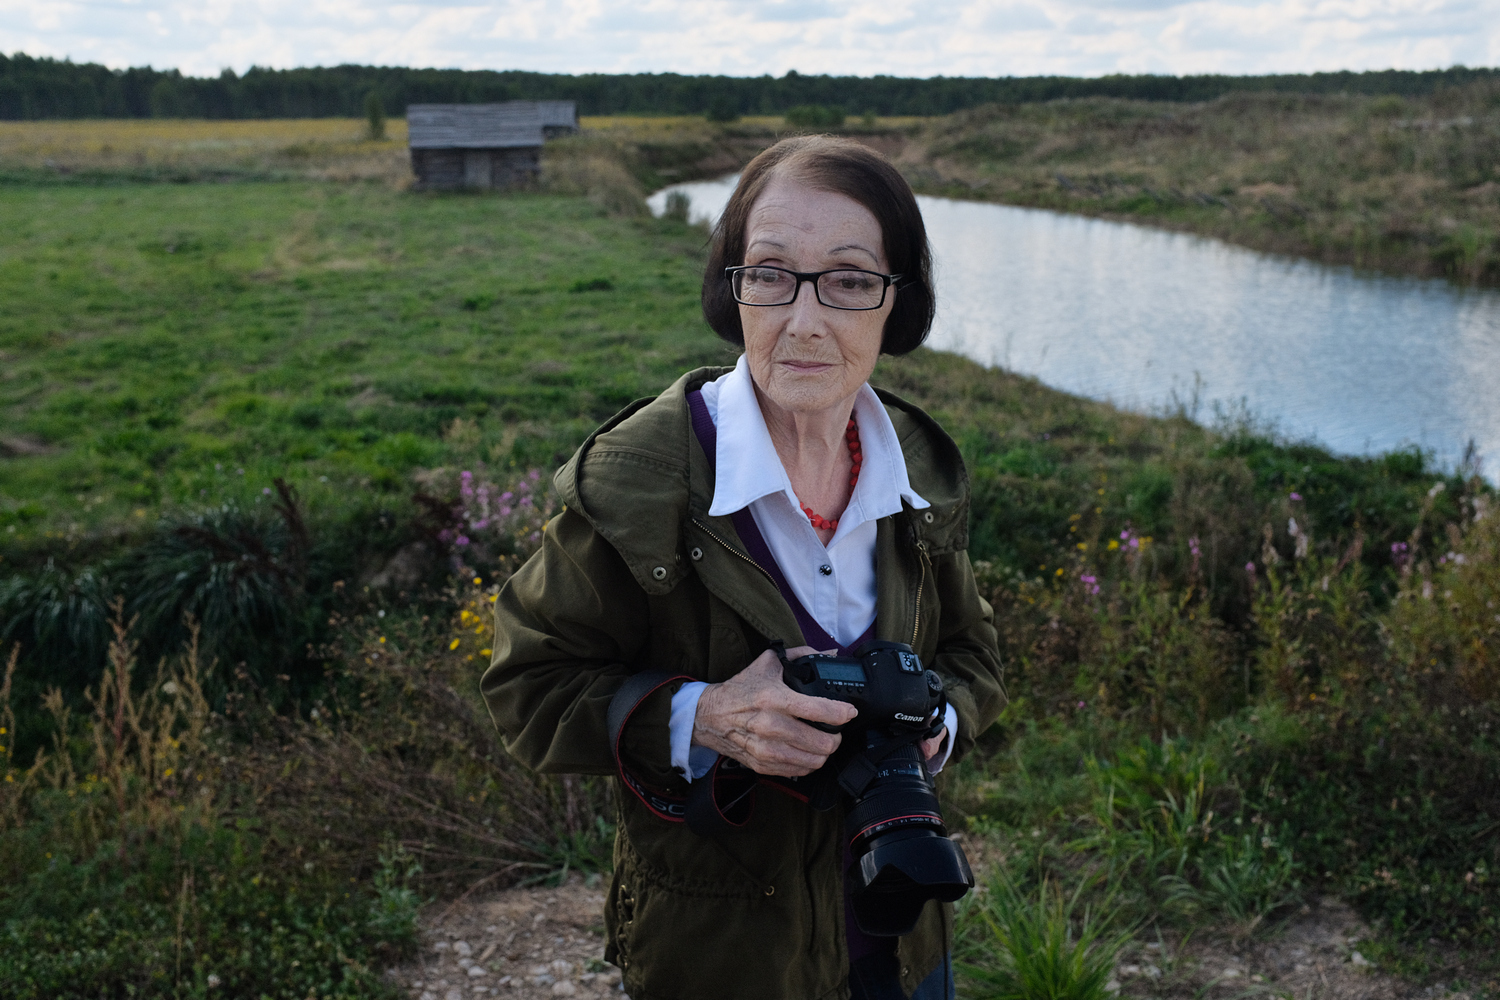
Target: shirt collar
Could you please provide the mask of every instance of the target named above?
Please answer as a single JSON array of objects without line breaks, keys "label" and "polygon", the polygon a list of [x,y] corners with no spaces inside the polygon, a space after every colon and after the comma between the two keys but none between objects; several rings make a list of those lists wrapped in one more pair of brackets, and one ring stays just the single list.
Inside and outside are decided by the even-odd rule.
[{"label": "shirt collar", "polygon": [[[704,400],[715,423],[717,436],[715,484],[710,516],[728,515],[765,496],[782,492],[795,509],[799,504],[773,444],[757,399],[745,355],[741,355],[733,371],[703,387]],[[838,536],[864,522],[900,512],[903,500],[917,510],[931,505],[912,489],[896,432],[885,407],[867,383],[858,390],[853,410],[859,429],[863,459],[859,481],[840,521]]]}]

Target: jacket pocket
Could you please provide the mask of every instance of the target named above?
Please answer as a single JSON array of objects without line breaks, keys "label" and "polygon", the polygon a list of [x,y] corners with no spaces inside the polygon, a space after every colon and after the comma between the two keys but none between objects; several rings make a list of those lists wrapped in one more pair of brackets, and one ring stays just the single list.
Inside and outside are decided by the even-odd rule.
[{"label": "jacket pocket", "polygon": [[643,860],[622,836],[608,914],[611,954],[606,956],[623,970],[625,992],[637,1000],[765,1000],[769,998],[811,998],[838,993],[844,972],[823,956],[808,956],[810,901],[805,880],[793,865],[778,880],[755,886],[737,872],[725,871],[713,881],[673,877]]}]

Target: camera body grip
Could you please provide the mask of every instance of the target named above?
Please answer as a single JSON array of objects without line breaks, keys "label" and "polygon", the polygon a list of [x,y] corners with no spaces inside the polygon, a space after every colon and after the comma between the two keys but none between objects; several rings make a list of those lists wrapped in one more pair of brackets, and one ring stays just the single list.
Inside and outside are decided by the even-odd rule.
[{"label": "camera body grip", "polygon": [[898,732],[934,728],[934,716],[943,700],[943,683],[934,671],[925,669],[916,653],[903,643],[876,640],[865,646],[858,657],[844,657],[814,652],[789,661],[782,643],[773,644],[783,668],[783,682],[797,693],[851,704],[859,714],[841,727],[812,721],[807,723],[824,732],[837,733],[853,729],[883,728]]}]

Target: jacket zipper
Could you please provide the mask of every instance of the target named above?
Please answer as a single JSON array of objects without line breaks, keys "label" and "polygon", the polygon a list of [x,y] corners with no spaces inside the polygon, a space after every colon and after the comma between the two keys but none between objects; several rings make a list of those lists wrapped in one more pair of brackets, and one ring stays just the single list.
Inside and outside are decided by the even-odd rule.
[{"label": "jacket zipper", "polygon": [[921,568],[921,574],[917,591],[911,645],[914,651],[917,647],[917,638],[921,623],[922,592],[925,588],[926,573],[928,564],[927,554],[927,545],[925,540],[918,540],[917,546]]},{"label": "jacket zipper", "polygon": [[[911,645],[915,650],[921,623],[922,594],[925,587],[927,566],[926,549],[926,541],[918,541],[917,546],[921,568],[921,573],[917,590]],[[691,521],[728,551],[753,567],[774,584],[774,580],[767,571],[754,560],[736,549],[701,521],[695,518]]]},{"label": "jacket zipper", "polygon": [[691,521],[727,550],[753,567],[775,585],[775,581],[768,572],[757,562],[734,547],[701,521],[695,518]]}]

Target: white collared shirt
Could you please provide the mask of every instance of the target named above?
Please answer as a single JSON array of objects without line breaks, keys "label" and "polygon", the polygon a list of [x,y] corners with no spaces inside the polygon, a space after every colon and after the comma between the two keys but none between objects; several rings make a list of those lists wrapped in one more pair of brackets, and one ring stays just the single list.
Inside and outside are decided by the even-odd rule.
[{"label": "white collared shirt", "polygon": [[[733,371],[702,387],[703,401],[716,427],[715,488],[709,515],[724,516],[747,507],[795,596],[818,624],[842,645],[855,642],[875,621],[877,590],[875,548],[878,519],[901,512],[903,500],[917,510],[931,505],[911,488],[898,437],[883,405],[867,383],[857,393],[852,413],[858,426],[863,459],[859,479],[831,540],[825,548],[801,507],[772,441],[755,392],[746,357],[742,355]],[[717,755],[711,750],[690,744],[698,700],[707,683],[689,681],[673,697],[670,725],[671,761],[690,780],[707,772]],[[957,713],[950,704],[944,717],[950,734],[945,748],[928,765],[935,774],[953,747]]]}]

